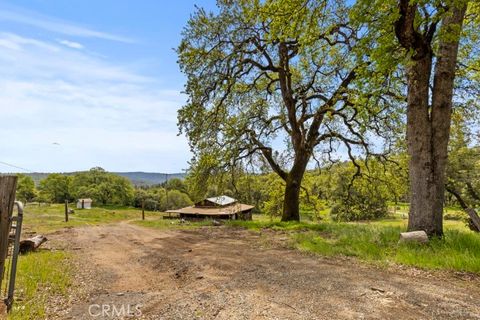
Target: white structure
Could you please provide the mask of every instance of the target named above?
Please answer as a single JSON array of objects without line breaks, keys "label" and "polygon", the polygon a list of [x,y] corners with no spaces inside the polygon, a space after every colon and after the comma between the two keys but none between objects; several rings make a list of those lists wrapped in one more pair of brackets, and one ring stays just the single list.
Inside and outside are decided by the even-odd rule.
[{"label": "white structure", "polygon": [[224,195],[220,196],[208,198],[206,200],[210,202],[220,206],[224,206],[232,204],[237,202],[237,200],[228,196]]},{"label": "white structure", "polygon": [[84,198],[86,199],[79,199],[77,202],[77,209],[91,209],[92,201],[93,203],[92,199],[88,198]]}]

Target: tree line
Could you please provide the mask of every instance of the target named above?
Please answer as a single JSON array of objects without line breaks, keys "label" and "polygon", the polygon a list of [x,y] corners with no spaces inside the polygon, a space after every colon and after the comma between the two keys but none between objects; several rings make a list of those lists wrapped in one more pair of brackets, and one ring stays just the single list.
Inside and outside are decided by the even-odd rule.
[{"label": "tree line", "polygon": [[30,176],[21,174],[19,176],[17,190],[17,198],[25,203],[31,202],[58,203],[71,202],[83,198],[91,198],[95,205],[110,205],[131,206],[142,207],[142,202],[147,210],[163,211],[188,205],[192,203],[184,185],[181,179],[172,179],[161,185],[148,187],[136,188],[128,179],[106,171],[101,168],[97,167],[84,172],[79,172],[72,175],[66,175],[57,173],[53,173],[41,180],[37,187]]}]

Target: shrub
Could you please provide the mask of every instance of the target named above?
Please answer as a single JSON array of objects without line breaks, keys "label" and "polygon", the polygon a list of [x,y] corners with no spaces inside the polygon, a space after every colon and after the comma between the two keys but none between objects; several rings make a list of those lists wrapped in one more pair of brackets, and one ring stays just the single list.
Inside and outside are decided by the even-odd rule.
[{"label": "shrub", "polygon": [[364,190],[365,192],[360,192],[356,191],[350,192],[349,196],[347,196],[340,200],[337,204],[333,206],[330,213],[332,220],[337,221],[353,221],[377,219],[384,217],[389,214],[388,213],[387,199],[378,193],[372,192],[367,192],[370,190]]},{"label": "shrub", "polygon": [[463,212],[459,211],[451,211],[444,213],[444,219],[447,220],[463,221],[467,221],[468,220],[468,216]]}]

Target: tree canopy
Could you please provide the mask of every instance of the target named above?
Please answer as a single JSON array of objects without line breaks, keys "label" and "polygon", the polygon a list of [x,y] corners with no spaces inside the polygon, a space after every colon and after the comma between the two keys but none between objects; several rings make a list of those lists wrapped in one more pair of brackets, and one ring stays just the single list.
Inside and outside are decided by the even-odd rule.
[{"label": "tree canopy", "polygon": [[26,175],[22,174],[18,174],[18,178],[16,196],[19,200],[25,203],[29,202],[33,200],[34,200],[37,195],[37,192],[36,192],[34,180],[30,177]]},{"label": "tree canopy", "polygon": [[[380,77],[371,74],[369,57],[357,51],[363,31],[349,21],[349,5],[342,1],[240,1],[218,1],[219,11],[216,15],[199,8],[193,15],[183,33],[183,39],[178,49],[179,61],[182,70],[187,76],[186,92],[189,97],[188,103],[179,111],[179,126],[186,134],[197,156],[194,162],[201,163],[204,157],[214,158],[219,166],[232,167],[245,160],[257,159],[267,164],[285,183],[282,220],[298,220],[300,187],[307,166],[313,159],[334,157],[340,144],[353,162],[357,153],[375,153],[371,138],[373,134],[386,137],[396,130],[395,102],[396,88],[387,84],[377,86]],[[383,145],[377,141],[376,147]]]}]

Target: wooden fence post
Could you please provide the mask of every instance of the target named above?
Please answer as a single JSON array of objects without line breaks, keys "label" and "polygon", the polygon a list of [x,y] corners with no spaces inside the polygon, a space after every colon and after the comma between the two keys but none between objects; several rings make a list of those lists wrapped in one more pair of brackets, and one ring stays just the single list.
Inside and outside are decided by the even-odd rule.
[{"label": "wooden fence post", "polygon": [[5,175],[0,175],[0,284],[2,283],[3,279],[6,258],[8,251],[9,231],[10,233],[11,220],[10,220],[13,210],[15,199],[17,180],[17,176]]},{"label": "wooden fence post", "polygon": [[145,213],[144,209],[145,205],[144,207],[145,202],[146,201],[142,199],[142,220],[145,220]]},{"label": "wooden fence post", "polygon": [[69,221],[68,210],[68,201],[66,198],[65,203],[65,222],[68,222]]}]

